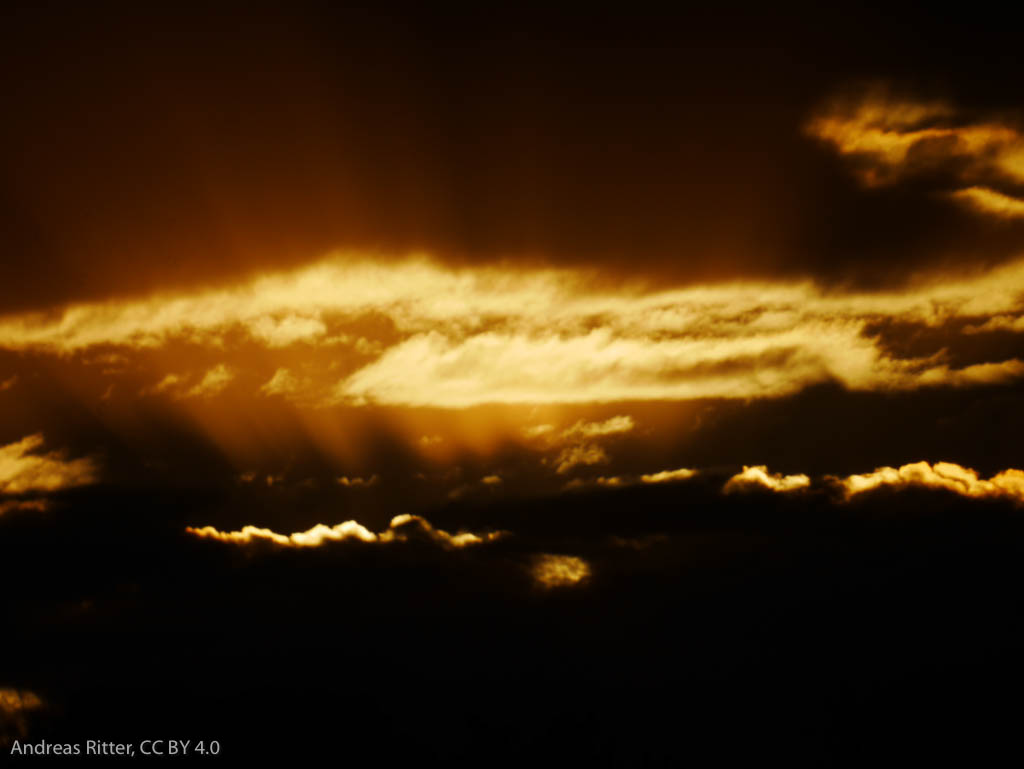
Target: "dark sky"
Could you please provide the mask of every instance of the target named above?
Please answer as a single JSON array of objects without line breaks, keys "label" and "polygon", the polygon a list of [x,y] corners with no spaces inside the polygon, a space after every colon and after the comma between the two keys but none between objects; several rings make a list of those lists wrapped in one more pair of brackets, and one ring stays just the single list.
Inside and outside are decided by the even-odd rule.
[{"label": "dark sky", "polygon": [[[5,233],[1,299],[9,309],[232,277],[241,271],[306,262],[331,249],[426,250],[441,259],[470,262],[531,259],[599,265],[684,279],[799,274],[883,284],[926,262],[964,257],[985,226],[915,189],[864,195],[833,155],[802,135],[801,127],[822,100],[851,85],[881,80],[982,111],[1012,107],[1018,45],[1011,28],[976,9],[969,14],[862,7],[824,8],[566,9],[526,5],[509,8],[343,8],[331,3],[88,6],[31,3],[5,12],[3,40],[2,226]],[[1008,234],[1000,231],[977,259],[1006,256]]]}]

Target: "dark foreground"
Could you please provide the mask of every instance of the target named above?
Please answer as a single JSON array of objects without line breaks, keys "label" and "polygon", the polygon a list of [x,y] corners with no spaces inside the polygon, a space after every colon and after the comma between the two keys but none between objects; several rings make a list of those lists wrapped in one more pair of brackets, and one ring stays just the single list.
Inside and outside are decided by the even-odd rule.
[{"label": "dark foreground", "polygon": [[[201,520],[215,499],[88,492],[67,498],[63,511],[7,517],[0,542],[0,571],[6,587],[0,686],[35,693],[44,706],[4,718],[2,762],[33,761],[8,754],[13,739],[70,743],[163,740],[218,741],[220,756],[190,756],[211,764],[263,757],[301,766],[321,757],[349,766],[568,766],[746,765],[780,759],[793,766],[925,765],[933,761],[982,766],[1019,759],[1024,637],[1024,527],[1019,509],[935,493],[882,494],[845,506],[814,493],[794,500],[766,494],[726,498],[694,485],[513,502],[484,510],[454,505],[429,517],[441,529],[498,527],[514,534],[488,545],[448,550],[430,542],[344,543],[303,550],[244,548],[186,537],[183,525]],[[591,563],[592,575],[577,585],[542,590],[528,571],[538,552],[575,554]]]}]

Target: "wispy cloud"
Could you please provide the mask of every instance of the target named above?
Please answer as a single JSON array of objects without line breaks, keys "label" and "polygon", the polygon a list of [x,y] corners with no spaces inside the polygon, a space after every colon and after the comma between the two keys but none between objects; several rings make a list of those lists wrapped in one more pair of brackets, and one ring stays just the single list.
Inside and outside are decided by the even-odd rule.
[{"label": "wispy cloud", "polygon": [[[333,259],[288,273],[267,276],[229,290],[73,306],[45,316],[17,315],[0,318],[0,348],[72,355],[98,345],[122,347],[122,354],[158,349],[177,341],[204,347],[222,359],[187,390],[179,373],[168,373],[147,391],[190,396],[212,396],[259,361],[262,394],[284,396],[302,405],[361,404],[463,408],[492,403],[555,404],[784,396],[820,382],[835,381],[852,390],[906,390],[938,386],[959,387],[1002,382],[1024,376],[1024,362],[1014,358],[992,359],[956,367],[943,351],[909,357],[892,354],[873,330],[883,321],[946,329],[953,320],[977,330],[994,318],[1024,314],[1024,261],[974,275],[925,274],[907,288],[875,292],[826,292],[809,281],[725,283],[668,289],[635,284],[609,286],[592,273],[571,269],[449,268],[421,259],[376,264],[350,259]],[[612,435],[632,429],[628,422],[609,422],[603,425],[531,426],[526,437],[555,439],[557,430],[573,433],[565,440]],[[288,346],[303,343],[301,377]],[[342,344],[356,326],[365,344]],[[252,344],[265,348],[253,356]]]},{"label": "wispy cloud", "polygon": [[222,363],[208,370],[197,384],[184,393],[183,397],[210,397],[221,393],[235,377],[235,372]]},{"label": "wispy cloud", "polygon": [[0,494],[20,494],[32,492],[50,492],[94,483],[98,478],[99,471],[97,463],[92,458],[66,459],[61,452],[35,453],[45,444],[42,433],[28,436],[17,442],[0,447]]},{"label": "wispy cloud", "polygon": [[958,189],[952,193],[953,199],[980,213],[1005,218],[1024,218],[1024,200],[1011,190],[1024,182],[1024,131],[1003,117],[984,119],[967,115],[949,103],[898,97],[878,86],[839,98],[822,108],[806,125],[808,133],[832,146],[840,154],[848,158],[855,173],[866,186],[892,185],[916,174],[942,172]]}]

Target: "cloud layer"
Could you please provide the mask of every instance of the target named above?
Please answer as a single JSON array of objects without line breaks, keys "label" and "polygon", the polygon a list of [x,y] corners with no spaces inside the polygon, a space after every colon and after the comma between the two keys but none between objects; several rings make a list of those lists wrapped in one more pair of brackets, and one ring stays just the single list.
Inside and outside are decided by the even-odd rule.
[{"label": "cloud layer", "polygon": [[[995,321],[1012,331],[1024,313],[1024,261],[969,275],[925,274],[904,289],[875,292],[828,292],[807,281],[763,283],[736,282],[660,289],[638,283],[609,286],[597,272],[565,269],[448,268],[422,258],[384,263],[341,257],[288,273],[269,275],[229,289],[71,306],[56,314],[0,317],[0,349],[80,357],[97,348],[117,348],[120,356],[146,355],[159,366],[162,352],[183,344],[200,347],[217,362],[190,372],[181,371],[181,353],[143,389],[149,394],[207,398],[245,388],[248,395],[280,396],[304,405],[361,404],[462,408],[491,403],[539,404],[786,396],[816,383],[835,381],[852,390],[878,391],[996,384],[1024,377],[1024,361],[1011,355],[957,364],[941,346],[922,354],[896,355],[876,333],[880,324],[895,323],[942,332],[953,342],[966,326],[976,331]],[[609,434],[627,430],[626,424],[605,426]]]}]

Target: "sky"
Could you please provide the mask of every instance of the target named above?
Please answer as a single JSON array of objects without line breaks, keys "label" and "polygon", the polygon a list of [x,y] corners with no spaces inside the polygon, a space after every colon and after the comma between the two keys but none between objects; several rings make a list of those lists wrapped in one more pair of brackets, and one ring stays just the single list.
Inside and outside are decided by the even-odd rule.
[{"label": "sky", "polygon": [[[956,723],[974,760],[978,730],[1000,736],[997,679],[1021,675],[1008,653],[1022,638],[1014,591],[1024,477],[1024,120],[1015,27],[981,5],[959,13],[911,8],[758,8],[358,7],[313,3],[18,5],[4,11],[0,161],[0,567],[14,597],[3,623],[12,651],[0,661],[0,750],[25,740],[67,742],[96,731],[135,740],[170,728],[221,740],[234,755],[269,752],[330,749],[332,723],[352,723],[352,757],[395,743],[394,762],[437,751],[453,764],[500,753],[504,723],[520,734],[503,756],[623,765],[693,756],[736,729],[753,730],[768,747],[859,763],[848,736],[866,731],[923,759],[913,735]],[[808,723],[800,741],[785,728],[778,702]],[[255,707],[256,691],[301,704],[292,709]],[[900,701],[919,714],[913,726],[894,727]],[[691,692],[667,710],[655,703],[677,689]],[[946,701],[928,694],[935,679],[949,682]],[[692,744],[665,736],[683,722]],[[966,700],[991,704],[967,717]]]}]

